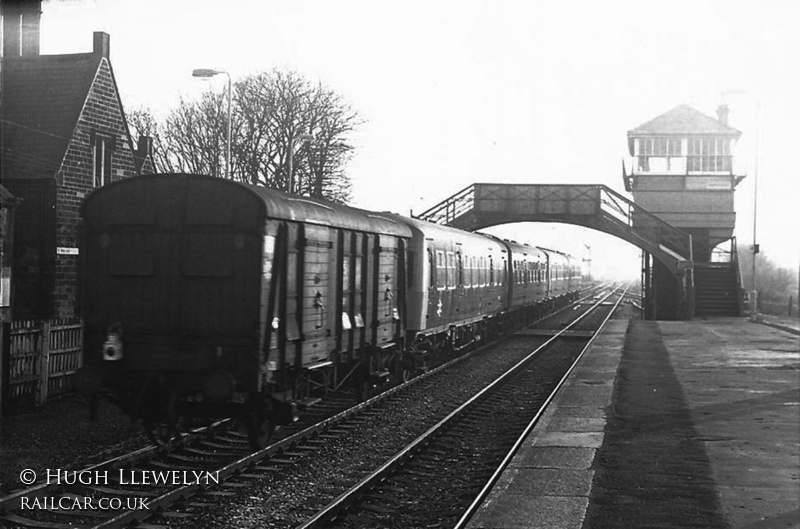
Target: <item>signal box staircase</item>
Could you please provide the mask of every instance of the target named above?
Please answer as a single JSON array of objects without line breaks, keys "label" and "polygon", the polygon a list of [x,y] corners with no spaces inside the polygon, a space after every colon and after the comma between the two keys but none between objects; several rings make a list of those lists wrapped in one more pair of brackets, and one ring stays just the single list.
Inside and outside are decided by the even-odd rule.
[{"label": "signal box staircase", "polygon": [[731,241],[731,250],[729,259],[725,262],[695,263],[694,268],[695,300],[695,316],[737,316],[744,313],[744,292],[742,284],[739,263],[736,250],[736,241],[734,237]]}]

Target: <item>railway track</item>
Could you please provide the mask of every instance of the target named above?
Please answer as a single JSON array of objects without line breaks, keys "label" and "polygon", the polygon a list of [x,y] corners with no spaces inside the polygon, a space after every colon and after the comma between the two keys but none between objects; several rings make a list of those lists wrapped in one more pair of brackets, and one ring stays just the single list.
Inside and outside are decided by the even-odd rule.
[{"label": "railway track", "polygon": [[[379,526],[385,528],[418,527],[462,527],[476,510],[591,342],[588,337],[575,345],[574,337],[583,335],[575,328],[589,315],[591,310],[554,335],[519,363],[412,442],[383,465],[327,505],[299,527],[303,529],[326,527],[352,527]],[[600,309],[616,292],[611,292],[596,303],[593,309]],[[604,318],[601,327],[624,298],[623,292]]]},{"label": "railway track", "polygon": [[[265,481],[282,481],[281,472],[299,464],[321,450],[376,421],[381,422],[381,409],[400,405],[416,397],[407,395],[416,386],[423,386],[416,393],[425,395],[425,381],[471,356],[463,355],[405,384],[396,387],[354,407],[346,407],[343,402],[329,399],[307,415],[305,423],[286,430],[284,438],[258,452],[250,452],[245,436],[231,430],[229,420],[214,424],[210,432],[199,430],[168,446],[146,448],[86,469],[80,472],[105,473],[102,482],[68,483],[69,477],[38,484],[0,499],[0,518],[5,527],[123,527],[137,521],[144,528],[143,521],[164,525],[192,525],[209,510],[247,488],[256,488]],[[95,507],[100,499],[118,498],[120,509],[74,509],[75,502],[86,502],[87,497]],[[361,468],[353,475],[344,475],[332,485],[331,495],[366,472]],[[144,476],[166,476],[177,478],[169,483],[142,483]],[[308,516],[307,509],[301,509],[291,520],[287,527]],[[23,502],[42,508],[23,509]],[[64,499],[68,499],[67,508],[60,508]]]}]

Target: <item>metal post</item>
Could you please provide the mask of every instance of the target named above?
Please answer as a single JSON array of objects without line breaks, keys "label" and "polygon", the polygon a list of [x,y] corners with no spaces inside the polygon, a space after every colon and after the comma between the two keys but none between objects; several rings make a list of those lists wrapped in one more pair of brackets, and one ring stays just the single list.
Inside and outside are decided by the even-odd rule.
[{"label": "metal post", "polygon": [[35,401],[37,406],[44,404],[47,400],[48,395],[49,377],[50,349],[50,344],[51,326],[49,321],[42,323],[41,332],[41,348],[39,364],[39,374],[38,391],[36,392]]},{"label": "metal post", "polygon": [[227,71],[211,69],[194,69],[192,75],[195,77],[207,79],[219,74],[224,74],[228,77],[227,100],[226,146],[225,178],[230,179],[231,155],[231,123],[232,119],[231,112],[232,88],[232,83],[230,74]]},{"label": "metal post", "polygon": [[289,137],[288,156],[288,193],[292,194],[294,191],[294,178],[293,171],[294,139],[293,135]]},{"label": "metal post", "polygon": [[228,86],[227,93],[228,97],[227,106],[227,131],[226,154],[226,171],[225,175],[226,179],[230,179],[231,157],[231,129],[232,125],[231,123],[232,119],[231,112],[232,86],[231,77],[228,72],[224,72],[228,78]]},{"label": "metal post", "polygon": [[750,299],[750,317],[751,321],[757,321],[757,300],[756,273],[757,269],[756,262],[759,249],[757,242],[757,202],[758,180],[759,151],[760,137],[760,110],[761,104],[759,99],[756,104],[756,137],[755,150],[754,173],[753,221],[753,236],[752,259],[752,289]]}]

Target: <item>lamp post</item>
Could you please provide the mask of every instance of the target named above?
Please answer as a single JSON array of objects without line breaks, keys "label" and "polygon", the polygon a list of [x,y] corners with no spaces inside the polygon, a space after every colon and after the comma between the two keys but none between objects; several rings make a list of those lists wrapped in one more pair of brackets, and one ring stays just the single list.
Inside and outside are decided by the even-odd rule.
[{"label": "lamp post", "polygon": [[759,247],[757,243],[757,204],[758,182],[759,153],[760,135],[760,124],[761,104],[760,100],[756,102],[756,127],[755,150],[754,172],[753,221],[752,276],[753,286],[752,284],[751,305],[751,320],[756,322],[757,316],[757,302],[758,294],[756,286],[756,267],[757,255],[759,252]]},{"label": "lamp post", "polygon": [[230,74],[226,71],[211,69],[194,69],[192,74],[194,77],[205,78],[207,79],[215,76],[219,74],[224,74],[228,77],[227,96],[227,123],[226,146],[226,155],[225,178],[230,179],[231,151],[231,79]]},{"label": "lamp post", "polygon": [[[756,262],[759,251],[759,247],[757,243],[757,207],[759,158],[760,140],[761,100],[756,98],[755,135],[755,143],[754,164],[753,183],[754,187],[753,196],[753,233],[752,256],[752,288],[750,292],[750,319],[754,322],[757,318],[757,299],[758,293],[756,289],[756,276],[757,269]],[[726,89],[720,92],[721,104],[726,104],[725,96],[732,95],[747,95],[752,93],[746,89]]]},{"label": "lamp post", "polygon": [[[289,139],[288,170],[288,193],[294,193],[294,172],[293,168],[294,148],[295,138],[293,134]],[[301,134],[297,137],[301,142],[301,146],[307,142],[314,139],[313,135],[309,134]]]}]

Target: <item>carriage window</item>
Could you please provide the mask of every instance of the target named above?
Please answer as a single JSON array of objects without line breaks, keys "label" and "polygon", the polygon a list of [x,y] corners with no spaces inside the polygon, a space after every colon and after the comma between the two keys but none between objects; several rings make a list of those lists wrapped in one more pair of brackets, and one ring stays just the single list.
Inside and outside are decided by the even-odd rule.
[{"label": "carriage window", "polygon": [[457,279],[458,277],[457,286],[464,286],[464,269],[462,255],[459,251],[456,255],[457,263]]},{"label": "carriage window", "polygon": [[436,284],[437,288],[445,288],[447,283],[447,273],[445,257],[445,253],[442,251],[436,251],[436,264],[437,280]]},{"label": "carriage window", "polygon": [[492,256],[490,256],[489,259],[489,284],[494,286],[495,282],[494,269],[494,265]]},{"label": "carriage window", "polygon": [[428,266],[428,285],[431,289],[436,286],[436,269],[432,251],[429,249],[427,250]]},{"label": "carriage window", "polygon": [[479,280],[478,257],[472,257],[471,260],[472,264],[471,275],[471,282],[472,286],[478,286]]},{"label": "carriage window", "polygon": [[454,252],[446,252],[447,264],[447,271],[446,284],[447,288],[454,288],[456,281],[456,260]]}]

